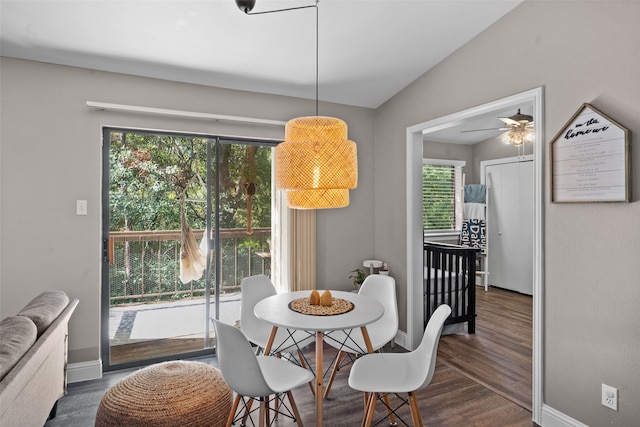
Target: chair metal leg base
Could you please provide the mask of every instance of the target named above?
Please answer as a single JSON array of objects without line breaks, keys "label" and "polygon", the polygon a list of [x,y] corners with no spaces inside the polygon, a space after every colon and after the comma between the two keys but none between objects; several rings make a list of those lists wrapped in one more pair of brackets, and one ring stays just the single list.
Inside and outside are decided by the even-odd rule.
[{"label": "chair metal leg base", "polygon": [[[424,427],[422,419],[415,394],[415,392],[408,392],[408,397],[405,398],[395,393],[400,402],[397,406],[392,407],[389,397],[389,393],[364,393],[365,405],[364,417],[361,426],[364,427],[370,427],[372,424],[377,400],[382,401],[388,413],[387,417],[389,420],[389,425],[394,426],[398,426],[397,417],[403,425],[408,426],[406,422],[399,417],[397,411],[405,405],[409,405],[411,414],[413,427]],[[383,421],[379,420],[376,425]]]},{"label": "chair metal leg base", "polygon": [[[293,392],[289,391],[283,394],[277,395],[258,398],[251,398],[245,403],[244,396],[236,395],[226,423],[226,427],[230,427],[240,420],[240,427],[248,426],[247,421],[250,421],[250,425],[255,425],[253,420],[249,419],[252,413],[258,412],[259,421],[258,426],[268,426],[281,415],[292,420],[300,427],[304,427],[299,411],[292,393]],[[254,399],[259,401],[259,408],[251,410]],[[284,398],[285,394],[289,401],[289,406],[285,405]],[[244,406],[238,411],[241,400]]]}]

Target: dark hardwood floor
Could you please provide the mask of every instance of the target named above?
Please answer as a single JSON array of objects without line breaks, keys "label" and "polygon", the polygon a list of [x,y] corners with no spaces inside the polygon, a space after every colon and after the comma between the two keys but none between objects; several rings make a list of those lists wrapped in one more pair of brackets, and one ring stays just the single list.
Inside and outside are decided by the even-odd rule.
[{"label": "dark hardwood floor", "polygon": [[[535,425],[531,420],[531,297],[494,288],[485,292],[478,286],[478,317],[475,335],[462,334],[443,336],[440,342],[436,369],[431,385],[417,393],[419,405],[425,425],[443,427],[492,426],[515,426],[530,427]],[[47,422],[46,427],[76,427],[93,426],[100,399],[107,389],[134,370],[106,373],[102,379],[69,385],[68,394],[59,401],[57,418]],[[324,406],[325,426],[360,426],[363,409],[362,395],[350,389],[347,384],[348,367],[339,372]],[[305,425],[313,426],[315,422],[314,401],[308,387],[301,387],[293,391]],[[281,418],[273,425],[282,426],[296,425],[289,420]],[[410,424],[409,410],[406,405],[400,415]],[[213,357],[196,359],[217,366],[217,360]],[[331,347],[325,347],[327,362],[334,351]],[[398,345],[385,351],[403,351]],[[383,408],[378,404],[378,413],[382,416]]]},{"label": "dark hardwood floor", "polygon": [[111,346],[110,352],[111,363],[115,365],[147,359],[154,358],[169,357],[176,354],[199,351],[203,349],[203,337],[177,337],[164,339],[148,340],[142,342],[117,345]]},{"label": "dark hardwood floor", "polygon": [[477,308],[476,335],[450,335],[442,337],[439,346],[439,360],[451,368],[531,411],[532,373],[532,297],[498,288],[492,288],[486,293],[478,287],[477,298]]}]

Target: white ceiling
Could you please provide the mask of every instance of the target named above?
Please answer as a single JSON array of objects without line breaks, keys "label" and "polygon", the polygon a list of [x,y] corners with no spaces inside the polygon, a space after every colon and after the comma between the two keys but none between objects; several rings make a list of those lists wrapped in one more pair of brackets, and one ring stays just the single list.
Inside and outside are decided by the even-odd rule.
[{"label": "white ceiling", "polygon": [[[238,10],[234,0],[42,0],[0,0],[0,53],[4,56],[219,87],[315,99],[316,59],[315,51],[316,17],[314,8],[248,17]],[[319,33],[319,99],[342,104],[376,108],[519,4],[523,0],[321,0],[318,5]],[[257,0],[255,11],[312,4],[315,0]]]}]

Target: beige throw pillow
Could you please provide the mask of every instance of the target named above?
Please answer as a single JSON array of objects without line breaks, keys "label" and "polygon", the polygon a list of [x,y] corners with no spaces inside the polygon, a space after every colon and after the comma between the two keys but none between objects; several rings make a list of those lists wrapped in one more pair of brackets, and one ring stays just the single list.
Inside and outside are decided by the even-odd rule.
[{"label": "beige throw pillow", "polygon": [[59,315],[69,303],[69,299],[63,291],[57,290],[50,290],[44,292],[36,297],[23,308],[18,314],[18,316],[24,316],[30,318],[37,327],[37,335],[40,336]]},{"label": "beige throw pillow", "polygon": [[36,340],[37,330],[35,325],[29,318],[18,316],[4,318],[0,323],[0,380],[2,380],[8,372],[12,369],[35,342]]}]

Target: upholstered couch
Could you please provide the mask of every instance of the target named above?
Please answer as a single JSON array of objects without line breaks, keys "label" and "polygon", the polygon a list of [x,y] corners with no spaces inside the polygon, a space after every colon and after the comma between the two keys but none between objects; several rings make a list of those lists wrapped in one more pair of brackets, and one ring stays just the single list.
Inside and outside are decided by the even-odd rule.
[{"label": "upholstered couch", "polygon": [[57,400],[64,395],[66,388],[68,322],[78,303],[77,299],[71,301],[63,291],[46,291],[36,297],[14,316],[7,317],[0,322],[0,426],[43,426],[50,415],[54,417]]}]

